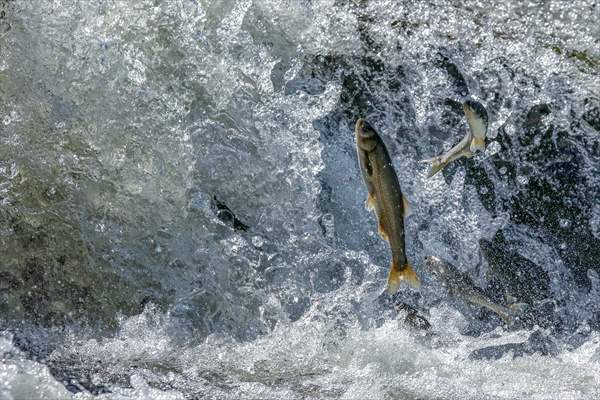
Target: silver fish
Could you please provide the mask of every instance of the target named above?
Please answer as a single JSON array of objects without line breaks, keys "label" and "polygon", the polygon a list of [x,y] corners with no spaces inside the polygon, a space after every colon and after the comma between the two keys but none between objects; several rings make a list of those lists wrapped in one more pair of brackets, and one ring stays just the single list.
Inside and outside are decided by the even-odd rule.
[{"label": "silver fish", "polygon": [[404,220],[408,210],[408,204],[402,193],[395,170],[385,144],[379,135],[367,121],[361,118],[356,122],[355,131],[358,159],[363,179],[368,191],[367,208],[374,209],[378,220],[378,230],[381,237],[389,243],[392,255],[392,261],[387,286],[387,294],[393,294],[398,290],[401,280],[405,280],[414,287],[420,287],[420,280],[406,258],[404,228]]}]

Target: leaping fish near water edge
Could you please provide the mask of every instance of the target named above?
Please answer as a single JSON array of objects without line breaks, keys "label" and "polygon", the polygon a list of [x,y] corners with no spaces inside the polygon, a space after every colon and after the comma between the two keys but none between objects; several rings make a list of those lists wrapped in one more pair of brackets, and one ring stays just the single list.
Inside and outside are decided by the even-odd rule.
[{"label": "leaping fish near water edge", "polygon": [[498,304],[488,297],[480,288],[476,286],[468,276],[460,271],[453,265],[435,256],[426,256],[424,265],[427,272],[435,279],[447,288],[450,295],[472,304],[487,308],[494,312],[508,325],[512,325],[516,316],[523,310],[525,304],[521,303],[512,304],[508,307]]},{"label": "leaping fish near water edge", "polygon": [[359,164],[363,179],[368,191],[367,208],[375,211],[378,221],[378,230],[381,237],[389,243],[392,255],[392,260],[387,285],[387,292],[390,296],[397,291],[401,280],[406,280],[412,287],[421,287],[419,278],[406,258],[404,227],[404,221],[409,209],[408,203],[402,193],[396,173],[387,149],[381,137],[365,119],[359,118],[355,126],[356,144]]},{"label": "leaping fish near water edge", "polygon": [[427,177],[432,177],[450,163],[462,157],[471,157],[478,151],[483,151],[485,148],[485,137],[487,133],[489,120],[487,112],[482,104],[474,100],[467,100],[463,105],[463,110],[466,117],[469,129],[461,141],[445,153],[439,156],[424,160],[422,162],[431,164]]}]

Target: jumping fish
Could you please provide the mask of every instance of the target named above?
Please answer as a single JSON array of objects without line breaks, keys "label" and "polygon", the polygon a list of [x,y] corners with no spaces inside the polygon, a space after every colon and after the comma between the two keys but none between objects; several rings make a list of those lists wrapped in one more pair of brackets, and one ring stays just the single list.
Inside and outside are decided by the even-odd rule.
[{"label": "jumping fish", "polygon": [[397,291],[401,280],[406,280],[412,287],[420,287],[420,280],[406,258],[404,230],[404,221],[409,209],[408,203],[403,195],[390,157],[384,142],[375,130],[366,120],[361,118],[356,123],[355,129],[358,158],[363,179],[368,191],[367,208],[375,211],[378,221],[378,230],[381,237],[389,243],[392,255],[392,259],[387,286],[387,292],[390,296]]},{"label": "jumping fish", "polygon": [[517,314],[521,312],[525,304],[520,303],[514,304],[508,307],[497,304],[491,299],[478,287],[477,287],[467,275],[461,272],[453,265],[434,256],[427,256],[424,263],[426,271],[435,279],[440,282],[447,288],[451,296],[476,305],[487,308],[499,315],[507,325],[512,325]]},{"label": "jumping fish", "polygon": [[488,117],[487,112],[482,104],[474,100],[467,100],[463,105],[463,110],[470,128],[461,141],[445,153],[441,155],[422,161],[430,164],[430,169],[427,177],[431,177],[437,173],[450,163],[462,157],[469,157],[473,156],[475,152],[485,150],[485,138],[488,128]]}]

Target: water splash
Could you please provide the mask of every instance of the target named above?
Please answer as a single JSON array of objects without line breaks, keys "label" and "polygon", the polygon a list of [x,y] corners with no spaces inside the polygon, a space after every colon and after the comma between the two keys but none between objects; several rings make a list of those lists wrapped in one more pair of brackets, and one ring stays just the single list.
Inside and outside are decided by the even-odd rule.
[{"label": "water splash", "polygon": [[[598,394],[598,294],[594,272],[599,270],[597,215],[598,54],[594,50],[597,11],[593,2],[528,4],[439,2],[417,6],[388,1],[140,1],[135,3],[58,1],[43,7],[30,1],[0,1],[0,226],[0,287],[3,339],[0,394],[5,397],[74,398],[271,398],[595,398]],[[419,273],[422,257],[433,254],[452,261],[499,301],[506,296],[531,299],[533,323],[505,332],[494,317],[457,303],[427,284],[420,293],[403,289],[401,297],[429,317],[433,332],[413,332],[393,310],[377,305],[390,259],[386,246],[374,232],[374,217],[362,207],[366,196],[356,165],[352,129],[356,117],[368,117],[387,141],[403,188],[414,208],[407,222],[408,254]],[[492,119],[487,153],[459,161],[429,181],[419,161],[456,144],[466,128],[459,104],[468,96],[484,102]]]}]

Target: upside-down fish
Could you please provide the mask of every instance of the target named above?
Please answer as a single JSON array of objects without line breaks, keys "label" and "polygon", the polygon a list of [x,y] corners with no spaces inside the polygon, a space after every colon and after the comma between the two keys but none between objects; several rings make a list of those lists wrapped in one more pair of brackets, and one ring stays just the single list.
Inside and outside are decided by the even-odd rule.
[{"label": "upside-down fish", "polygon": [[420,287],[420,280],[406,258],[404,227],[404,219],[409,209],[408,203],[402,193],[394,167],[386,147],[381,137],[367,121],[361,118],[356,123],[355,130],[358,159],[363,179],[368,191],[367,208],[375,211],[378,221],[378,230],[381,237],[389,243],[392,255],[391,267],[388,278],[387,289],[388,294],[392,295],[398,290],[401,280],[406,280],[412,287]]},{"label": "upside-down fish", "polygon": [[424,160],[422,162],[431,164],[430,169],[428,173],[428,177],[432,177],[450,163],[464,156],[469,157],[473,156],[475,152],[485,150],[485,138],[488,128],[488,117],[487,112],[482,104],[474,100],[468,100],[463,104],[463,108],[469,127],[469,129],[461,141],[445,153],[439,156],[434,157],[430,159]]},{"label": "upside-down fish", "polygon": [[469,157],[473,156],[474,153],[470,150],[472,139],[472,135],[470,131],[468,131],[461,141],[445,153],[439,156],[429,159],[421,161],[425,163],[430,163],[430,169],[427,176],[428,178],[433,176],[440,171],[446,166],[452,162],[464,156]]}]

